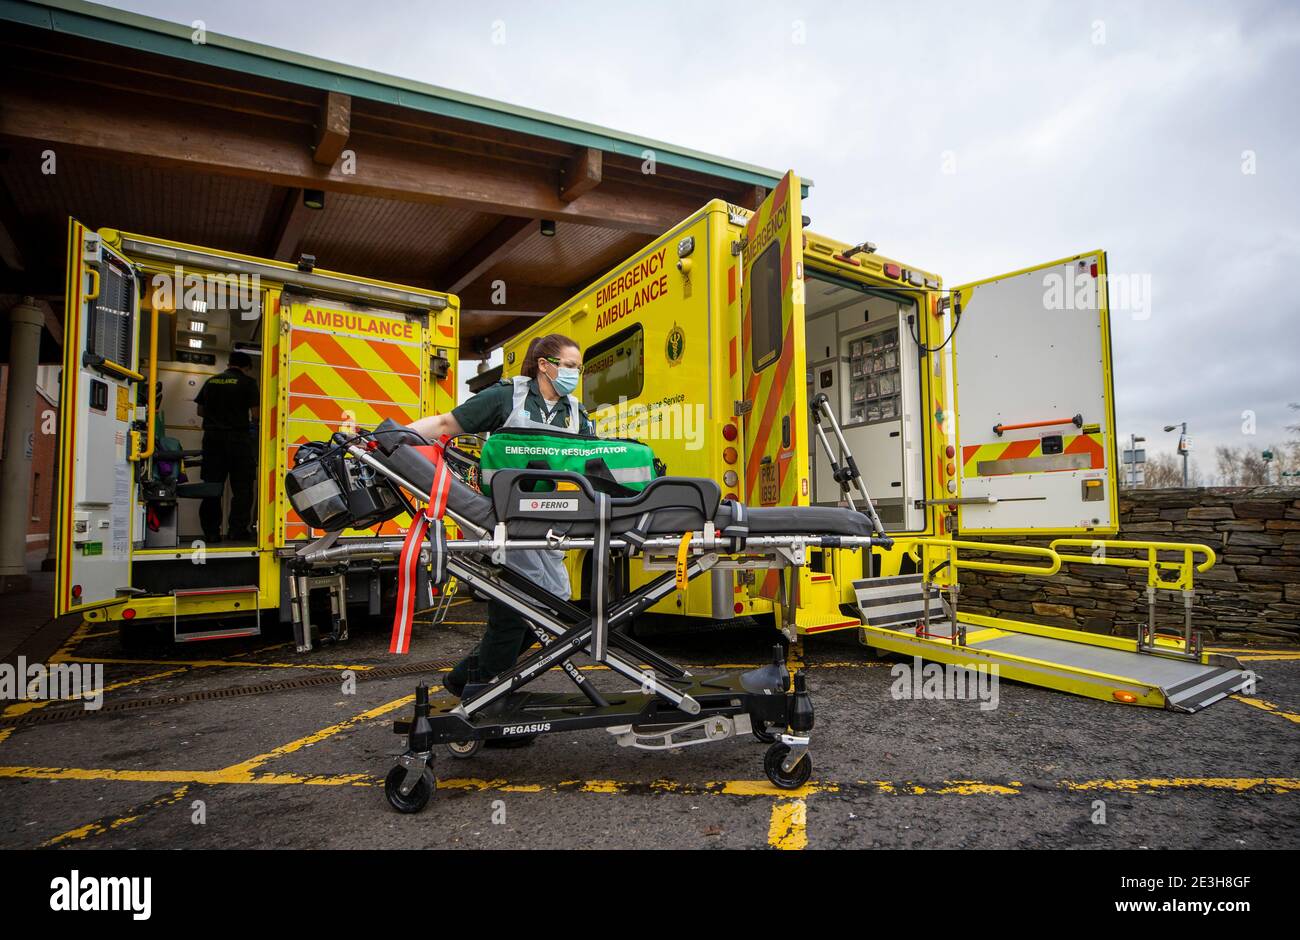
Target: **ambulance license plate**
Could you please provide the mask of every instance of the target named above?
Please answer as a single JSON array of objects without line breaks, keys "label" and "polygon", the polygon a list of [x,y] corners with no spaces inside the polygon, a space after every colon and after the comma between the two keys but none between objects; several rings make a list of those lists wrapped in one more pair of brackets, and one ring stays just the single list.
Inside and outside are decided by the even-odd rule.
[{"label": "ambulance license plate", "polygon": [[771,461],[760,464],[760,501],[762,506],[774,506],[778,504],[780,496],[778,467]]}]

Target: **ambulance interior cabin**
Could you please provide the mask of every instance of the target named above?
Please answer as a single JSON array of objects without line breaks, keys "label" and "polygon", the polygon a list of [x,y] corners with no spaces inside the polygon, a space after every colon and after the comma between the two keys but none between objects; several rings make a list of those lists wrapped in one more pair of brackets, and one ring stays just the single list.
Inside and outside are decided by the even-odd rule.
[{"label": "ambulance interior cabin", "polygon": [[[194,400],[207,379],[226,370],[230,352],[240,350],[251,358],[254,378],[261,389],[262,343],[262,298],[259,291],[240,298],[234,292],[226,307],[195,299],[177,303],[175,309],[158,309],[158,382],[161,386],[153,476],[165,479],[178,472],[184,476],[172,486],[160,487],[153,495],[159,498],[147,498],[143,545],[144,550],[187,547],[203,536],[198,512],[201,501],[211,488],[202,485],[202,420]],[[255,491],[252,523],[255,531],[265,531],[261,503]],[[228,516],[231,494],[229,480],[221,488],[224,521]],[[251,542],[222,542],[221,548],[254,547]],[[179,466],[167,456],[178,448],[185,455]],[[142,343],[142,358],[148,347]]]},{"label": "ambulance interior cabin", "polygon": [[[919,531],[925,527],[925,513],[913,504],[924,497],[924,445],[922,435],[922,361],[907,317],[919,322],[916,299],[905,293],[873,289],[806,268],[805,317],[809,403],[819,392],[827,395],[885,528],[891,531]],[[840,500],[840,488],[833,478],[829,461],[811,425],[809,446],[813,504],[835,506]],[[828,441],[838,450],[833,434],[827,430]]]}]

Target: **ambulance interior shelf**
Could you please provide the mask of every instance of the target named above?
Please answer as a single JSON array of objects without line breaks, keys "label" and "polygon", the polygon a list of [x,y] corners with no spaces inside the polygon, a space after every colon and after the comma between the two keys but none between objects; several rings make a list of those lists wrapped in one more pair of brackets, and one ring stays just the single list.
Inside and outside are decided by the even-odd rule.
[{"label": "ambulance interior shelf", "polygon": [[[904,323],[918,309],[913,297],[875,289],[810,270],[806,278],[805,327],[808,352],[808,401],[825,394],[834,413],[842,419],[844,436],[859,462],[861,474],[885,526],[892,531],[914,531],[924,527],[924,512],[914,509],[914,500],[924,495],[924,469],[921,457],[921,364],[916,343]],[[813,504],[840,505],[841,487],[827,456],[809,440]]]}]

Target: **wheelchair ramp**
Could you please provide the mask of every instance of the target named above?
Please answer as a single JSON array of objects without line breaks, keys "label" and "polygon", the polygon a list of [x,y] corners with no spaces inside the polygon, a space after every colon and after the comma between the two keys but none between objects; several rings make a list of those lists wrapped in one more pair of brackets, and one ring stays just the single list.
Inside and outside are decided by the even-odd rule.
[{"label": "wheelchair ramp", "polygon": [[[959,666],[997,666],[1000,677],[1102,700],[1194,713],[1251,684],[1256,678],[1230,657],[1207,653],[1201,663],[1180,658],[1181,644],[1169,643],[1170,655],[1137,651],[1137,641],[960,612],[957,620],[967,631],[964,645],[952,643],[952,624],[936,600],[931,600],[932,622],[918,630],[920,604],[914,594],[907,593],[905,577],[856,581],[863,618],[862,641],[873,648]],[[912,582],[919,593],[919,577]]]}]

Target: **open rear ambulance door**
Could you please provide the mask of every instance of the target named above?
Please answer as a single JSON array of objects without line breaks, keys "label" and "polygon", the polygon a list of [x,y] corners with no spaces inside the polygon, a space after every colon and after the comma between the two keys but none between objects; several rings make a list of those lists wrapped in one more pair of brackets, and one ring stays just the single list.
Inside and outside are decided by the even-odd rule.
[{"label": "open rear ambulance door", "polygon": [[144,381],[138,370],[139,276],[131,263],[104,245],[99,236],[70,218],[64,330],[64,360],[61,381],[59,459],[59,524],[56,549],[55,616],[105,605],[129,593],[131,582],[131,554],[136,498],[129,453],[138,382]]},{"label": "open rear ambulance door", "polygon": [[962,534],[1113,534],[1117,529],[1116,454],[1105,253],[1095,251],[953,289],[953,377],[959,451],[958,527]]},{"label": "open rear ambulance door", "polygon": [[[744,503],[772,507],[809,504],[808,426],[809,420],[805,377],[803,235],[800,178],[789,171],[748,221],[742,255],[742,333]],[[757,593],[771,598],[776,584],[775,572],[770,572]]]}]

